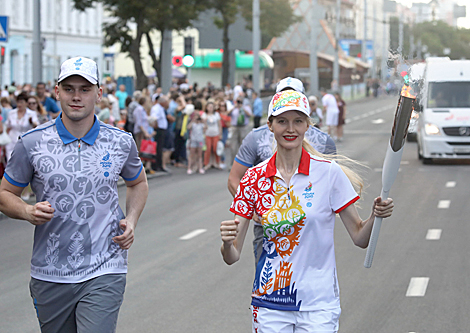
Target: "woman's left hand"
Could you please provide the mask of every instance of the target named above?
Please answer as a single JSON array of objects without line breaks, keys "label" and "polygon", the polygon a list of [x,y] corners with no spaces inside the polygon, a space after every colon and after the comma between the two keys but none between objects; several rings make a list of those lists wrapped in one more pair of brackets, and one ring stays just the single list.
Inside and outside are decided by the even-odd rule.
[{"label": "woman's left hand", "polygon": [[394,206],[393,199],[389,198],[383,201],[381,197],[378,197],[374,199],[374,202],[372,210],[373,214],[377,217],[386,218],[391,216],[393,211]]}]

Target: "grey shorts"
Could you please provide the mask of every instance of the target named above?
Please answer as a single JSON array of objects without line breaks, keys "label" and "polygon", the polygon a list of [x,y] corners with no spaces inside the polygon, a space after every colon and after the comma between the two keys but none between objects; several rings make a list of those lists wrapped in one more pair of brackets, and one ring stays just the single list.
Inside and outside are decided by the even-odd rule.
[{"label": "grey shorts", "polygon": [[115,332],[119,310],[123,300],[126,282],[126,274],[110,274],[97,277],[81,283],[52,283],[31,278],[30,285],[30,292],[42,332],[66,333],[73,332]]}]

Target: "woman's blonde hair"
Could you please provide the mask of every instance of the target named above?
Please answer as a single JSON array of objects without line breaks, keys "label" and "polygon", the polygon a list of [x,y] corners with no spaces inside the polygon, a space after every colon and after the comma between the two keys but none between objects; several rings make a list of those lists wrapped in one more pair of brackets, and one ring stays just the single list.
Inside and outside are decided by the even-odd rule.
[{"label": "woman's blonde hair", "polygon": [[[324,154],[317,151],[309,142],[305,137],[302,143],[302,147],[309,153],[320,158],[325,160],[334,161],[339,165],[350,181],[354,188],[360,196],[364,187],[364,182],[358,171],[359,168],[365,169],[367,167],[365,165],[359,162],[342,155],[334,154]],[[306,116],[307,120],[308,126],[314,126],[311,118]],[[277,150],[277,144],[274,140],[274,147],[273,152]],[[274,117],[270,116],[268,120],[271,124]]]}]

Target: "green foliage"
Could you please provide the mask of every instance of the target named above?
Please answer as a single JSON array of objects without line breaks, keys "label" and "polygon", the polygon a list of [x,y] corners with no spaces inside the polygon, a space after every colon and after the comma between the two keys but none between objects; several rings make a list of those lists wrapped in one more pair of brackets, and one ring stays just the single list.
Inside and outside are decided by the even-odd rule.
[{"label": "green foliage", "polygon": [[416,41],[421,38],[422,44],[427,46],[427,52],[435,56],[446,56],[443,50],[447,48],[451,50],[448,56],[452,59],[470,58],[470,29],[460,29],[450,26],[442,21],[435,21],[431,22],[424,22],[416,25],[413,30],[413,33]]},{"label": "green foliage", "polygon": [[[272,38],[281,36],[292,24],[302,21],[302,17],[295,15],[291,4],[290,0],[260,0],[260,27],[262,38],[261,48],[266,48]],[[252,6],[253,0],[240,0],[241,6],[241,11],[243,16],[247,22],[247,29],[252,30]]]}]

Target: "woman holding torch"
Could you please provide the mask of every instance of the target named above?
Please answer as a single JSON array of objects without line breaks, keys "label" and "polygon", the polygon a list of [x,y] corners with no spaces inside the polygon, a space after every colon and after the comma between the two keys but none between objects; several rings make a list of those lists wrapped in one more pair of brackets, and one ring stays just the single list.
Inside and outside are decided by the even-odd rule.
[{"label": "woman holding torch", "polygon": [[223,243],[221,249],[224,261],[230,265],[239,260],[249,222],[255,212],[260,216],[264,232],[263,251],[257,266],[252,296],[253,332],[337,332],[340,312],[339,292],[334,251],[334,228],[335,214],[338,213],[355,245],[363,248],[367,247],[375,215],[389,218],[393,209],[393,199],[383,200],[379,197],[375,199],[370,217],[364,222],[359,216],[354,204],[359,198],[354,188],[362,189],[362,180],[351,168],[339,165],[329,157],[316,152],[303,138],[310,124],[307,97],[296,91],[282,91],[273,96],[268,113],[268,125],[277,142],[277,151],[271,158],[248,170],[242,180],[230,209],[235,215],[234,220],[222,221],[220,229]]}]

